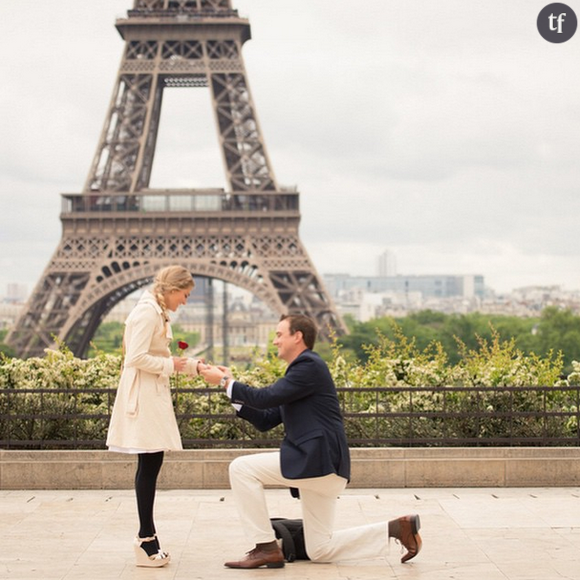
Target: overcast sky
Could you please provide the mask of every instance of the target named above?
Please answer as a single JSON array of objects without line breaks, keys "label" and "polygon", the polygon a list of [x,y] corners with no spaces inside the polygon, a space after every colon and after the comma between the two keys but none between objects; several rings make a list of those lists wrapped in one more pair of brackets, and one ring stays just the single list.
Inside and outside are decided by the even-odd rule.
[{"label": "overcast sky", "polygon": [[[580,30],[565,44],[549,44],[537,33],[536,16],[548,2],[532,0],[267,0],[233,0],[233,5],[251,21],[252,36],[243,53],[254,102],[276,178],[280,185],[297,185],[301,195],[301,238],[320,273],[376,274],[377,256],[387,248],[396,255],[399,274],[483,274],[488,286],[500,292],[527,285],[560,285],[567,290],[580,289]],[[22,282],[32,291],[60,240],[60,193],[81,193],[103,126],[124,45],[113,24],[132,7],[132,0],[0,0],[0,108],[2,135],[0,142],[0,296],[10,282]],[[166,90],[151,187],[225,187],[225,178],[207,89]],[[568,2],[580,17],[580,0]]]}]

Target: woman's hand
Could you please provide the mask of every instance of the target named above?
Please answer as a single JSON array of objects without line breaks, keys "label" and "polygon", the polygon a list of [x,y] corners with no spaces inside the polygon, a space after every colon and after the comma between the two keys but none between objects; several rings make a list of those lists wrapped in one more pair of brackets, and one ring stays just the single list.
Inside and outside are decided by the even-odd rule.
[{"label": "woman's hand", "polygon": [[174,368],[175,372],[181,372],[185,369],[187,362],[187,358],[185,357],[172,357],[173,359]]},{"label": "woman's hand", "polygon": [[196,370],[198,375],[202,374],[202,371],[210,366],[206,364],[204,359],[199,359],[196,364]]}]

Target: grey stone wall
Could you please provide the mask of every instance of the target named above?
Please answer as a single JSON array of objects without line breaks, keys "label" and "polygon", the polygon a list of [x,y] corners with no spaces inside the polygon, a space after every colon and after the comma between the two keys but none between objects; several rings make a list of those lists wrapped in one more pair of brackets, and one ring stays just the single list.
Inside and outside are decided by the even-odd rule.
[{"label": "grey stone wall", "polygon": [[[361,488],[489,487],[557,487],[576,486],[580,484],[580,448],[527,448],[376,448],[352,450],[352,475],[350,487]],[[0,489],[132,489],[136,457],[104,451],[24,451],[0,450]],[[229,489],[228,465],[237,455],[267,451],[255,449],[237,450],[189,450],[167,454],[158,485],[162,489]]]}]

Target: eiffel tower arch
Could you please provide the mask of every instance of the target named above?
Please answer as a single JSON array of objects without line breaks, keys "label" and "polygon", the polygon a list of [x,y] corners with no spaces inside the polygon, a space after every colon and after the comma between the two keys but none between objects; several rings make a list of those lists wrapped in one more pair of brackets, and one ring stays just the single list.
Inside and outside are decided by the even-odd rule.
[{"label": "eiffel tower arch", "polygon": [[[126,44],[99,143],[82,194],[62,194],[62,239],[15,326],[6,339],[21,357],[41,356],[45,348],[54,346],[55,340],[62,341],[78,356],[85,356],[90,341],[107,312],[130,293],[147,284],[159,268],[176,262],[190,269],[193,275],[222,280],[250,291],[277,313],[306,313],[318,321],[323,337],[346,331],[299,237],[299,192],[279,187],[272,171],[249,88],[241,51],[243,43],[251,38],[249,20],[240,17],[229,0],[135,0],[126,17],[116,20],[116,27]],[[209,89],[229,189],[151,189],[149,185],[165,88],[204,87]]]}]

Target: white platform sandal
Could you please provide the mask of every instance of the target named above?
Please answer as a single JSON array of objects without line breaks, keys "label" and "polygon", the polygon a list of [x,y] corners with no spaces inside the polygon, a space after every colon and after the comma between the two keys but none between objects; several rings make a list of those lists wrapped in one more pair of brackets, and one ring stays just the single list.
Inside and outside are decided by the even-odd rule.
[{"label": "white platform sandal", "polygon": [[170,561],[170,555],[160,549],[157,553],[149,556],[142,546],[143,542],[149,542],[157,540],[156,536],[144,538],[140,538],[137,536],[134,541],[134,548],[136,560],[136,566],[145,567],[161,567],[167,565]]}]

